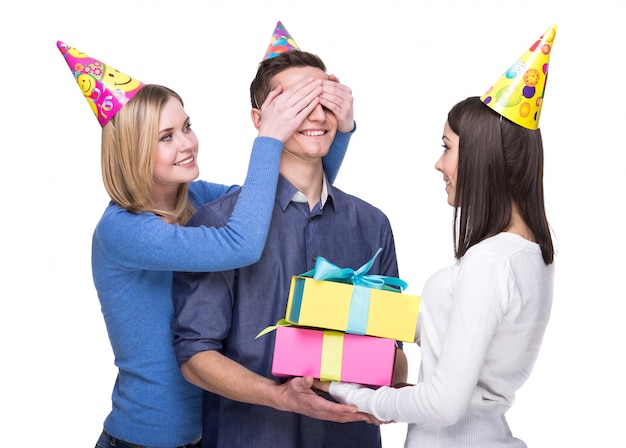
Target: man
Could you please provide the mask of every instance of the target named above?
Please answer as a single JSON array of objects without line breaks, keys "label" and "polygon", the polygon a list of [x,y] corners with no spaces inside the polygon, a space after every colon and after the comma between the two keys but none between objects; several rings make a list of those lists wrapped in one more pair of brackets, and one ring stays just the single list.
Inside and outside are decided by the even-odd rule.
[{"label": "man", "polygon": [[[198,386],[217,395],[206,393],[203,446],[234,447],[311,447],[364,448],[381,446],[379,426],[366,423],[369,417],[318,395],[311,388],[313,378],[296,378],[285,381],[272,377],[271,369],[274,339],[272,334],[256,339],[258,332],[284,318],[291,278],[314,267],[316,256],[322,256],[337,265],[357,269],[371,258],[381,246],[383,250],[371,268],[370,273],[398,277],[398,272],[392,231],[386,216],[373,206],[328,184],[323,171],[322,158],[327,152],[338,128],[338,119],[330,107],[317,104],[298,129],[284,144],[277,195],[267,242],[261,259],[252,266],[219,273],[198,274],[180,273],[175,275],[173,293],[176,316],[172,326],[178,360],[185,378]],[[257,108],[272,90],[281,85],[283,91],[306,80],[327,80],[324,63],[315,55],[297,50],[287,52],[263,61],[251,86],[252,118],[257,129],[263,119],[263,110]],[[236,203],[238,191],[202,208],[192,220],[191,225],[224,226]],[[398,383],[406,380],[406,356],[398,349]]]}]

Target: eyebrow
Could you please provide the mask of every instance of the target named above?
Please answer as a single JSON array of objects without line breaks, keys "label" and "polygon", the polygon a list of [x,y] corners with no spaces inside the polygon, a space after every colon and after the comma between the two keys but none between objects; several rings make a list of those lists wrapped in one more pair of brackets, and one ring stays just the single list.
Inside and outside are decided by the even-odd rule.
[{"label": "eyebrow", "polygon": [[173,132],[173,128],[167,128],[165,129],[159,130],[158,135],[159,140],[160,138],[172,133]]},{"label": "eyebrow", "polygon": [[[167,132],[171,132],[174,128],[175,127],[170,127],[168,128],[164,128],[166,129],[159,130],[159,134]],[[190,117],[188,115],[183,123],[183,125],[187,125],[190,121]]]}]

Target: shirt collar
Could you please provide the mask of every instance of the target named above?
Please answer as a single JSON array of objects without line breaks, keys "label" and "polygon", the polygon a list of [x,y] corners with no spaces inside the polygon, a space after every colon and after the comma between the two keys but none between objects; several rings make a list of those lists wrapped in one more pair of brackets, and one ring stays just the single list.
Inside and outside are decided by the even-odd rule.
[{"label": "shirt collar", "polygon": [[[307,197],[285,178],[280,174],[277,189],[277,200],[283,212],[291,202],[307,203],[308,201]],[[332,198],[332,187],[328,182],[328,181],[324,172],[322,190],[320,199],[322,208],[325,206],[329,198]],[[330,203],[332,203],[331,199]]]}]

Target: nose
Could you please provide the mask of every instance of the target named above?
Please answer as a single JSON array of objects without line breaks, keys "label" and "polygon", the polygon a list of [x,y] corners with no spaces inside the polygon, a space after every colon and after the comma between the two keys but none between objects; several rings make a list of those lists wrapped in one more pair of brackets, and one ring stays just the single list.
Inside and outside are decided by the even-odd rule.
[{"label": "nose", "polygon": [[195,135],[192,131],[188,133],[181,133],[179,138],[178,141],[178,146],[181,151],[183,151],[193,149],[194,145],[195,147],[196,139]]},{"label": "nose", "polygon": [[443,156],[442,154],[436,162],[434,166],[434,168],[438,171],[443,173],[443,167],[442,160]]},{"label": "nose", "polygon": [[321,105],[322,104],[318,104],[309,115],[307,118],[311,121],[317,121],[321,122],[326,120],[326,115],[325,111]]}]

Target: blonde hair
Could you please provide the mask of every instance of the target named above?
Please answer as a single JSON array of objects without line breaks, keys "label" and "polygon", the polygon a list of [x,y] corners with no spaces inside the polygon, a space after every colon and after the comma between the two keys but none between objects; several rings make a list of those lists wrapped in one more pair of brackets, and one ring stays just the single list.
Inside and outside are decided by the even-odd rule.
[{"label": "blonde hair", "polygon": [[161,210],[153,206],[151,192],[153,181],[153,172],[157,151],[160,113],[168,99],[174,98],[183,104],[181,97],[174,91],[166,87],[148,83],[102,128],[101,157],[102,173],[104,185],[112,201],[122,208],[136,213],[150,212],[162,217],[171,223],[185,224],[195,211],[188,198],[188,183],[180,184],[175,210]]}]

